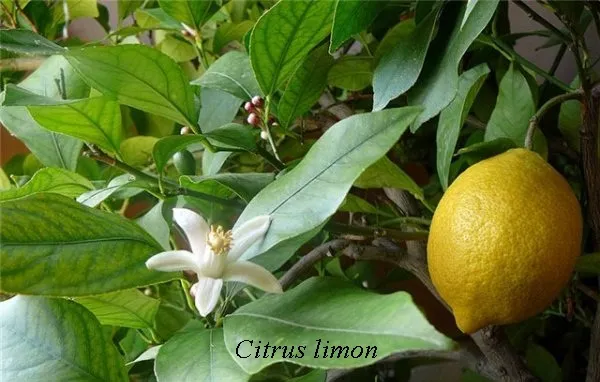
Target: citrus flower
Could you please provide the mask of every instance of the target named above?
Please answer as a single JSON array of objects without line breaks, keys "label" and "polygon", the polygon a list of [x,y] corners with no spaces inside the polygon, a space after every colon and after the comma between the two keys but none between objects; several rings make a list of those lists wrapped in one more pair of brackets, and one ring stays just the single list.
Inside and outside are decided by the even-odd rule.
[{"label": "citrus flower", "polygon": [[282,289],[276,278],[264,268],[252,262],[239,260],[243,253],[255,243],[262,240],[270,224],[270,216],[259,216],[245,223],[233,231],[226,231],[220,226],[209,226],[201,216],[190,210],[182,208],[173,208],[173,219],[186,235],[191,251],[183,250],[165,251],[153,256],[147,260],[146,265],[149,269],[168,272],[183,271],[191,271],[197,274],[198,282],[192,285],[190,292],[194,297],[196,306],[201,316],[207,316],[216,307],[224,281],[235,281],[245,283],[271,293],[282,293]]}]

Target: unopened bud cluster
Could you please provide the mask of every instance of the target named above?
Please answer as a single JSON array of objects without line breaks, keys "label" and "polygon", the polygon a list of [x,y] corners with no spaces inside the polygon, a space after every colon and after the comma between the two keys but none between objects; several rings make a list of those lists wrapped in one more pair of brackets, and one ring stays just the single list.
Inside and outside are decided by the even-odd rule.
[{"label": "unopened bud cluster", "polygon": [[[265,111],[263,108],[264,104],[264,99],[256,94],[251,100],[246,102],[244,106],[245,111],[249,113],[247,119],[246,118],[247,123],[255,127],[259,127],[262,130],[260,135],[262,140],[268,140],[269,134],[267,130],[269,126],[264,126],[263,118]],[[268,124],[275,126],[276,123],[272,117],[268,117]]]}]

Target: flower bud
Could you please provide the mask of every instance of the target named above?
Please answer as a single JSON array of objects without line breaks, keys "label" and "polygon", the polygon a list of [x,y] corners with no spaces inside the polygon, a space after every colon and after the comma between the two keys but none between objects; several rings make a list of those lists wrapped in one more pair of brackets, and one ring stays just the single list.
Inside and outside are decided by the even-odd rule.
[{"label": "flower bud", "polygon": [[254,96],[251,101],[254,106],[258,107],[262,107],[264,103],[264,101],[261,96],[256,95],[258,96]]},{"label": "flower bud", "polygon": [[244,109],[248,112],[250,113],[254,111],[255,109],[254,105],[250,102],[249,101],[244,104]]},{"label": "flower bud", "polygon": [[258,126],[260,122],[258,116],[254,113],[250,113],[247,118],[247,122],[251,125],[256,126]]},{"label": "flower bud", "polygon": [[261,130],[260,137],[264,140],[268,140],[269,134],[268,136],[268,132],[263,130],[262,132]]},{"label": "flower bud", "polygon": [[185,126],[180,129],[180,135],[186,135],[191,133],[191,129],[187,126]]}]

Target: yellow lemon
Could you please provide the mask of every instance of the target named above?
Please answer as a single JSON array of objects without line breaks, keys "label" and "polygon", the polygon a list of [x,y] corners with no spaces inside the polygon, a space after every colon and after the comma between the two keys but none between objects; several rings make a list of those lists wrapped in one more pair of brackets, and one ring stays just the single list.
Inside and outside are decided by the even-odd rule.
[{"label": "yellow lemon", "polygon": [[442,198],[434,214],[428,242],[428,265],[433,283],[441,296],[452,308],[459,328],[466,333],[471,333],[487,325],[516,323],[535,315],[551,304],[569,280],[580,251],[582,232],[581,210],[577,200],[566,180],[537,154],[526,149],[514,149],[471,166],[454,181]]}]

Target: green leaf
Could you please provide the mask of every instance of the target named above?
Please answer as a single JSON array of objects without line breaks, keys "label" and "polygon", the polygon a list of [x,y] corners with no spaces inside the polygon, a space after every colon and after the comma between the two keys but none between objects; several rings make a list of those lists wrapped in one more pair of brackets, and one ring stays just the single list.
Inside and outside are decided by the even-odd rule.
[{"label": "green leaf", "polygon": [[[257,194],[276,178],[273,173],[222,173],[208,176],[184,176],[180,177],[180,182],[183,187],[195,190],[202,191],[206,185],[221,187],[234,193],[245,201],[248,202]],[[202,188],[198,189],[198,184],[202,184]]]},{"label": "green leaf", "polygon": [[215,13],[219,10],[219,6],[216,1],[212,0],[192,1],[170,0],[159,0],[158,2],[161,8],[169,15],[190,27],[198,31],[203,24]]},{"label": "green leaf", "polygon": [[128,289],[115,292],[86,297],[76,298],[75,301],[84,306],[95,315],[102,325],[108,325],[135,328],[152,328],[154,325],[154,317],[158,309],[160,301],[146,296],[137,289]]},{"label": "green leaf", "polygon": [[[425,349],[452,350],[452,341],[436,331],[428,322],[407,293],[401,292],[385,295],[380,295],[362,290],[339,278],[311,278],[299,286],[281,295],[269,295],[244,306],[224,318],[225,343],[230,353],[236,355],[235,360],[246,372],[255,373],[271,364],[288,360],[291,351],[293,355],[291,362],[304,366],[320,368],[354,368],[374,363],[393,353]],[[258,358],[249,355],[255,351],[253,346],[268,344],[288,346],[276,349],[274,357]],[[305,346],[303,357],[298,346]],[[260,339],[262,344],[250,343]],[[323,357],[326,350],[327,358]],[[285,337],[285,343],[280,342]]]},{"label": "green leaf", "polygon": [[55,381],[129,381],[123,360],[95,317],[83,307],[72,301],[28,296],[17,296],[0,303],[0,326],[3,336],[0,342],[0,350],[5,357],[2,367],[2,377],[8,381],[28,381],[32,382]]},{"label": "green leaf", "polygon": [[174,136],[169,136],[159,139],[154,145],[152,153],[156,167],[158,173],[162,173],[165,167],[174,154],[184,149],[192,144],[201,142],[206,139],[201,135],[176,135]]},{"label": "green leaf", "polygon": [[213,52],[220,53],[226,45],[233,41],[242,41],[243,37],[251,30],[255,23],[249,20],[245,20],[238,23],[225,23],[218,27],[215,33],[213,40]]},{"label": "green leaf", "polygon": [[118,14],[119,20],[123,20],[124,19],[128,16],[133,13],[142,5],[144,1],[142,0],[118,0]]},{"label": "green leaf", "polygon": [[260,89],[252,71],[250,63],[250,59],[247,54],[242,52],[233,51],[227,53],[214,62],[202,76],[196,80],[192,81],[192,84],[201,86],[204,88],[218,89],[231,94],[241,99],[250,99],[256,95],[262,95]]},{"label": "green leaf", "polygon": [[[578,100],[569,100],[562,103],[560,107],[558,126],[560,131],[571,148],[579,151],[580,147],[580,133],[579,131],[582,124],[582,103]],[[577,77],[570,85],[574,88],[580,87],[580,82]]]},{"label": "green leaf", "polygon": [[51,98],[40,96],[12,85],[7,85],[4,104],[8,106],[26,106],[34,120],[47,130],[71,136],[96,145],[110,153],[119,153],[119,148],[123,135],[121,124],[121,114],[119,104],[106,97],[97,97],[78,100],[56,100]]},{"label": "green leaf", "polygon": [[296,117],[300,116],[309,111],[312,106],[316,103],[325,88],[327,84],[327,75],[335,60],[328,53],[326,44],[310,53],[300,67],[295,71],[286,88],[278,104],[278,119],[281,125],[284,129],[288,128],[293,122]]},{"label": "green leaf", "polygon": [[331,34],[331,39],[329,51],[331,53],[335,52],[342,44],[353,36],[366,29],[373,21],[380,12],[384,9],[388,2],[386,1],[368,1],[346,0],[337,0],[336,5]]},{"label": "green leaf", "polygon": [[74,198],[87,191],[93,189],[93,185],[90,181],[78,174],[59,168],[43,168],[35,173],[33,177],[23,186],[0,192],[0,201],[4,201],[17,199],[41,192],[48,193],[55,193]]},{"label": "green leaf", "polygon": [[368,56],[345,56],[336,62],[328,73],[328,85],[351,91],[358,91],[370,86],[373,78],[373,58]]},{"label": "green leaf", "polygon": [[490,141],[499,138],[509,138],[519,147],[523,146],[525,137],[529,123],[529,119],[535,114],[535,106],[530,88],[525,77],[515,65],[511,65],[500,83],[498,96],[495,107],[486,128],[485,135],[485,141]]},{"label": "green leaf", "polygon": [[[452,31],[440,30],[438,34],[441,38],[432,45],[431,54],[420,74],[417,84],[407,93],[409,105],[420,105],[424,107],[424,111],[417,119],[410,130],[416,131],[422,124],[435,116],[453,100],[458,89],[458,65],[469,47],[486,26],[493,16],[499,1],[495,0],[477,2],[463,26],[459,22],[455,23]],[[462,11],[459,19],[462,20],[467,7],[459,2],[447,3],[446,8],[461,7]],[[446,41],[445,34],[450,34],[450,38]]]},{"label": "green leaf", "polygon": [[393,217],[393,215],[380,210],[365,200],[357,196],[352,194],[347,194],[346,198],[338,210],[340,211],[347,212],[359,213],[374,214],[386,216]]},{"label": "green leaf", "polygon": [[383,157],[373,164],[363,172],[359,178],[354,182],[354,186],[367,189],[372,188],[395,188],[405,190],[409,192],[419,200],[425,201],[423,190],[414,182],[414,180],[387,157]]},{"label": "green leaf", "polygon": [[[197,51],[192,44],[188,41],[180,37],[175,34],[168,34],[158,45],[160,51],[168,56],[178,63],[189,61],[195,59],[198,55]],[[187,2],[176,0],[179,2],[185,3]]]},{"label": "green leaf", "polygon": [[137,224],[146,230],[163,248],[166,251],[170,250],[170,225],[172,222],[172,214],[170,208],[167,213],[169,216],[168,221],[163,211],[163,209],[165,202],[161,200],[144,215],[136,219]]},{"label": "green leaf", "polygon": [[0,217],[2,248],[0,253],[2,286],[3,292],[57,296],[83,296],[142,286],[172,279],[177,275],[150,271],[145,267],[145,261],[152,255],[161,251],[161,246],[133,222],[129,221],[118,215],[86,207],[61,195],[51,194],[36,194],[26,198],[1,203],[2,213]]},{"label": "green leaf", "polygon": [[335,3],[331,1],[323,0],[312,1],[302,0],[281,0],[261,16],[255,26],[250,37],[250,58],[253,70],[264,94],[269,95],[274,93],[294,71],[310,51],[329,34]]},{"label": "green leaf", "polygon": [[[4,127],[25,144],[34,155],[46,166],[61,167],[74,171],[77,165],[77,161],[83,143],[76,139],[49,131],[40,126],[31,116],[26,107],[12,107],[0,106],[0,121]],[[55,82],[64,78],[66,98],[83,98],[89,96],[89,88],[63,57],[59,56],[53,56],[46,59],[38,69],[19,84],[20,87],[42,96],[60,99],[62,94]]]},{"label": "green leaf", "polygon": [[481,64],[463,73],[459,78],[458,89],[457,94],[453,101],[441,112],[439,120],[436,139],[437,145],[437,150],[436,161],[438,176],[443,189],[446,190],[449,183],[449,174],[451,161],[458,141],[460,131],[467,117],[476,96],[488,75],[489,69],[486,64]]},{"label": "green leaf", "polygon": [[464,15],[462,19],[461,25],[461,29],[462,29],[469,18],[470,15],[479,0],[467,0],[467,3]]},{"label": "green leaf", "polygon": [[428,16],[415,27],[413,20],[402,22],[393,37],[395,45],[380,58],[373,75],[373,90],[374,94],[373,105],[373,110],[381,110],[392,100],[403,94],[415,84],[424,64],[427,51],[441,10],[438,8],[430,12]]},{"label": "green leaf", "polygon": [[543,382],[559,382],[563,381],[561,368],[552,354],[543,347],[530,342],[527,347],[526,354],[525,356],[527,365],[535,376],[539,378]]},{"label": "green leaf", "polygon": [[204,134],[205,137],[215,146],[220,149],[236,151],[242,150],[251,152],[256,151],[256,139],[250,127],[235,123],[229,123],[216,129],[214,129]]},{"label": "green leaf", "polygon": [[180,31],[182,27],[178,21],[169,15],[161,8],[152,8],[150,9],[139,9],[134,12],[134,18],[139,26],[147,30],[158,29],[162,29]]},{"label": "green leaf", "polygon": [[140,167],[148,165],[152,157],[153,148],[159,139],[153,136],[145,136],[139,135],[126,139],[121,142],[120,149],[121,156],[124,162],[135,167]]},{"label": "green leaf", "polygon": [[211,88],[202,88],[201,95],[201,108],[198,123],[203,133],[208,133],[225,125],[233,121],[239,110],[242,100],[236,96],[222,90]]},{"label": "green leaf", "polygon": [[304,375],[290,380],[290,382],[326,382],[327,372],[326,370],[322,370],[316,369]]},{"label": "green leaf", "polygon": [[29,30],[21,29],[2,29],[0,32],[0,49],[16,53],[42,56],[46,55],[61,54],[66,49],[45,38]]},{"label": "green leaf", "polygon": [[78,202],[89,207],[95,207],[117,192],[126,189],[142,190],[149,187],[145,181],[136,180],[131,174],[123,174],[123,175],[116,177],[110,181],[106,187],[97,190],[93,190],[80,195],[77,199]]},{"label": "green leaf", "polygon": [[[256,246],[245,253],[245,259],[253,258],[280,243],[310,231],[324,223],[339,207],[353,183],[363,170],[376,161],[388,151],[418,114],[421,109],[408,107],[379,112],[355,115],[336,123],[314,144],[301,162],[289,172],[279,177],[257,195],[248,205],[237,222],[236,227],[259,215],[270,215],[272,219],[270,228],[260,246]],[[270,267],[279,266],[294,253],[278,253],[276,259],[272,253],[269,259],[263,259],[263,264],[268,262]]]},{"label": "green leaf", "polygon": [[579,272],[584,272],[596,274],[600,275],[600,253],[590,253],[592,254],[587,254],[579,257],[576,264],[575,269]]},{"label": "green leaf", "polygon": [[[70,20],[87,17],[92,18],[97,18],[99,15],[97,0],[65,0],[69,15]],[[56,24],[63,23],[65,19],[64,8],[64,3],[55,3],[53,10],[53,23]]]},{"label": "green leaf", "polygon": [[185,125],[194,126],[197,119],[195,109],[193,92],[183,71],[172,59],[155,49],[142,45],[120,45],[122,46],[91,47],[74,50],[70,50],[66,57],[71,64],[84,78],[92,86],[104,94],[113,98],[123,104],[151,113],[163,116]]},{"label": "green leaf", "polygon": [[159,380],[184,382],[203,381],[248,381],[251,377],[238,366],[226,349],[223,337],[223,328],[205,329],[199,321],[193,321],[162,346],[158,352],[155,367],[156,376]]}]

